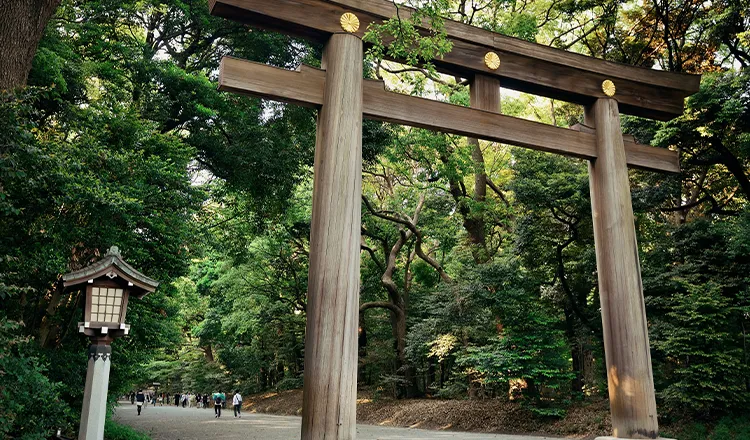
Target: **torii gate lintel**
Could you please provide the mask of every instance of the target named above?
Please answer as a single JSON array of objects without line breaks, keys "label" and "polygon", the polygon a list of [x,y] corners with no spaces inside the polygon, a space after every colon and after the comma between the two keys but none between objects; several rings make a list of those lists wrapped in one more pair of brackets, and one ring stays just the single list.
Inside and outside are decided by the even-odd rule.
[{"label": "torii gate lintel", "polygon": [[[497,78],[503,83],[503,87],[563,101],[591,106],[597,99],[607,96],[602,92],[601,82],[610,80],[617,85],[617,100],[623,113],[663,120],[668,120],[683,113],[684,98],[698,91],[700,76],[667,72],[606,61],[502,35],[484,29],[445,19],[445,30],[449,39],[453,44],[453,50],[441,58],[433,61],[438,70],[444,73],[466,77],[482,74]],[[333,34],[341,32],[339,18],[346,13],[354,13],[358,18],[360,27],[352,32],[361,38],[371,23],[379,23],[396,16],[396,6],[393,1],[381,0],[208,0],[212,15],[303,38],[324,42]],[[501,61],[498,67],[489,68],[483,60],[488,53],[495,53]],[[404,20],[413,12],[411,8],[398,6],[398,15]]]}]

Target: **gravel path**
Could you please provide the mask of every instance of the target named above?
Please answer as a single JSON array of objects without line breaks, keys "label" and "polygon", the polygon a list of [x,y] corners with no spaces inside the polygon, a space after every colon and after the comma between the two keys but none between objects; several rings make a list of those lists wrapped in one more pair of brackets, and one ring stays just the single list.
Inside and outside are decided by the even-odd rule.
[{"label": "gravel path", "polygon": [[[142,416],[137,416],[136,407],[128,402],[120,404],[114,418],[119,422],[148,434],[155,440],[194,440],[219,438],[223,440],[283,440],[298,439],[300,435],[300,418],[291,416],[278,416],[262,414],[246,413],[239,419],[234,418],[231,409],[223,411],[221,419],[215,419],[213,409],[179,408],[173,406],[155,407],[149,405],[142,410]],[[446,439],[461,440],[551,440],[551,437],[463,433],[446,431],[430,431],[417,429],[399,428],[364,425],[357,425],[357,440],[410,440],[431,439],[442,440]]]}]

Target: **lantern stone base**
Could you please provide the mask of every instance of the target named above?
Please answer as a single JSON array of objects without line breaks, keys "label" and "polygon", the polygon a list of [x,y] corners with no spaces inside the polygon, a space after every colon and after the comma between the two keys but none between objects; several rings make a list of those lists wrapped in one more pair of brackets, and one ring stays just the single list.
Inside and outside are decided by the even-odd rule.
[{"label": "lantern stone base", "polygon": [[78,440],[103,440],[105,420],[107,412],[107,398],[109,377],[111,362],[111,347],[107,345],[91,345],[89,349],[87,374]]}]

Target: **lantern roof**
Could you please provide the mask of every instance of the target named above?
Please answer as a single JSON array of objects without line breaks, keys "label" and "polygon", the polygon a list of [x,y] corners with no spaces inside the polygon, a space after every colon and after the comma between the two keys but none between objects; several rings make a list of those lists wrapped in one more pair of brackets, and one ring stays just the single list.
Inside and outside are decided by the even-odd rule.
[{"label": "lantern roof", "polygon": [[159,283],[141,273],[123,260],[118,247],[112,246],[103,259],[79,270],[63,275],[64,286],[68,287],[91,282],[96,279],[102,277],[107,277],[112,280],[120,279],[128,283],[130,294],[139,298],[155,290]]}]

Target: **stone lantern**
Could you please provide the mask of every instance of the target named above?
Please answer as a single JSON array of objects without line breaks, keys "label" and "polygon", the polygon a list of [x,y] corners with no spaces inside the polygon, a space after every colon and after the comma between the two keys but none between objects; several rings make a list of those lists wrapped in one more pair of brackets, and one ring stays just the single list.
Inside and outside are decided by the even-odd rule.
[{"label": "stone lantern", "polygon": [[80,270],[64,275],[63,279],[65,288],[76,289],[85,288],[84,321],[79,323],[79,332],[89,337],[91,341],[88,358],[88,367],[79,435],[79,440],[103,440],[109,377],[111,362],[111,343],[114,338],[129,334],[130,326],[125,323],[128,302],[130,297],[140,298],[155,290],[159,283],[145,276],[124,261],[117,247],[111,247],[103,259]]}]

